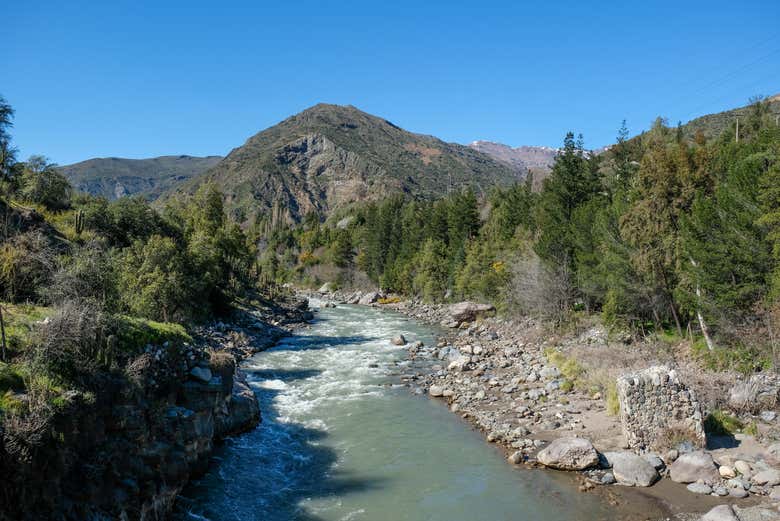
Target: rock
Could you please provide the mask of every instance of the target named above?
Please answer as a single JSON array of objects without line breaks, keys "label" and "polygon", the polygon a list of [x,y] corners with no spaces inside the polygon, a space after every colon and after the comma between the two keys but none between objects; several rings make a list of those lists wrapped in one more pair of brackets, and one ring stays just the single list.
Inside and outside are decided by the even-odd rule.
[{"label": "rock", "polygon": [[489,304],[482,304],[471,302],[461,302],[450,306],[448,313],[448,317],[450,321],[465,322],[471,322],[477,319],[495,311],[495,307]]},{"label": "rock", "polygon": [[369,292],[361,296],[357,304],[364,305],[370,305],[376,302],[381,298],[381,294],[377,292]]},{"label": "rock", "polygon": [[733,509],[730,505],[719,505],[710,510],[705,515],[701,517],[701,521],[740,521]]},{"label": "rock", "polygon": [[523,455],[522,451],[515,451],[507,458],[510,463],[514,464],[518,464],[522,462],[523,460]]},{"label": "rock", "polygon": [[780,486],[774,486],[771,491],[769,495],[769,498],[775,501],[780,500]]},{"label": "rock", "polygon": [[344,229],[348,228],[351,223],[355,220],[355,216],[348,216],[343,218],[336,223],[336,227],[339,229]]},{"label": "rock", "polygon": [[662,458],[655,454],[646,454],[642,457],[649,463],[657,470],[661,470],[666,466]]},{"label": "rock", "polygon": [[547,467],[562,470],[582,470],[597,465],[599,460],[598,455],[591,442],[583,438],[560,438],[555,440],[547,447],[538,453],[537,458],[540,463]]},{"label": "rock", "polygon": [[318,292],[321,294],[325,294],[329,293],[334,290],[333,289],[333,284],[330,282],[326,282],[319,288]]},{"label": "rock", "polygon": [[623,451],[619,452],[610,452],[604,453],[604,456],[611,467],[615,478],[619,484],[630,486],[648,487],[657,481],[660,477],[655,467],[644,458],[628,451]]},{"label": "rock", "polygon": [[741,488],[730,488],[728,494],[729,496],[734,498],[741,499],[749,496],[749,494],[745,489]]},{"label": "rock", "polygon": [[707,495],[712,493],[712,489],[708,484],[695,482],[688,485],[687,484],[687,488],[690,492]]},{"label": "rock", "polygon": [[434,397],[439,397],[443,396],[444,390],[441,386],[436,385],[432,385],[429,389],[429,394]]},{"label": "rock", "polygon": [[776,412],[767,410],[768,411],[761,411],[760,416],[761,420],[767,423],[769,423],[775,420],[776,416]]},{"label": "rock", "polygon": [[470,357],[463,355],[458,355],[455,359],[451,361],[447,368],[449,372],[450,371],[456,371],[463,372],[470,361]]},{"label": "rock", "polygon": [[406,345],[407,342],[404,336],[405,335],[400,334],[392,338],[391,342],[395,345],[400,346]]},{"label": "rock", "polygon": [[739,474],[748,478],[752,475],[752,470],[750,464],[743,460],[739,460],[734,463],[734,468]]},{"label": "rock", "polygon": [[550,380],[560,377],[560,372],[557,367],[551,366],[545,366],[538,373],[541,378],[545,380]]},{"label": "rock", "polygon": [[776,457],[780,457],[780,443],[775,443],[770,445],[767,449],[767,451],[771,454]]},{"label": "rock", "polygon": [[675,449],[671,449],[664,454],[664,458],[663,458],[666,464],[668,465],[674,462],[679,456],[679,451]]},{"label": "rock", "polygon": [[734,478],[727,480],[726,484],[731,488],[739,488],[744,490],[748,490],[751,486],[749,481],[741,478]]},{"label": "rock", "polygon": [[206,383],[210,382],[212,378],[212,374],[210,369],[197,366],[190,371],[190,375],[196,380],[201,382]]},{"label": "rock", "polygon": [[616,483],[617,481],[615,477],[612,472],[609,472],[605,473],[601,480],[601,483],[605,485],[610,485]]},{"label": "rock", "polygon": [[759,472],[752,476],[751,481],[756,484],[761,485],[771,486],[775,486],[780,484],[780,471],[773,469],[767,469]]},{"label": "rock", "polygon": [[736,477],[736,473],[735,469],[729,466],[723,465],[721,466],[720,466],[718,470],[721,477],[727,479],[735,478]]},{"label": "rock", "polygon": [[778,401],[778,395],[780,392],[780,376],[771,374],[766,374],[762,373],[751,376],[748,380],[740,382],[734,385],[730,392],[728,401],[730,408],[738,412],[743,411],[771,410],[775,407]]},{"label": "rock", "polygon": [[720,475],[711,455],[703,451],[697,451],[681,455],[670,467],[670,478],[674,481],[680,483],[693,483],[700,479],[709,482],[714,482],[720,480]]}]

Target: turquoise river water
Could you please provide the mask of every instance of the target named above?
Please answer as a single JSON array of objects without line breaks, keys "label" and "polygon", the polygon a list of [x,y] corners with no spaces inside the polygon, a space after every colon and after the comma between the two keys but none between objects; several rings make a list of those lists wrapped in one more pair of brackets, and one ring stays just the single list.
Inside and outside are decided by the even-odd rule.
[{"label": "turquoise river water", "polygon": [[402,332],[409,341],[434,342],[435,330],[396,313],[357,306],[322,308],[311,327],[283,340],[280,344],[245,361],[245,370],[259,398],[264,421],[254,431],[229,440],[216,451],[209,473],[185,489],[178,504],[178,520],[241,521],[424,521],[468,521],[608,519],[607,509],[593,496],[576,492],[567,476],[515,467],[506,463],[503,454],[439,401],[415,394],[399,384],[406,351],[390,343],[389,338]]}]

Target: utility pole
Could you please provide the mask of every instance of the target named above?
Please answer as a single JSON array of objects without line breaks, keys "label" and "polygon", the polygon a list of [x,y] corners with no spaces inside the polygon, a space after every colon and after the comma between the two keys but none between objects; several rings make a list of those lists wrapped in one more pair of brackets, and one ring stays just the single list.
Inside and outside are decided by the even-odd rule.
[{"label": "utility pole", "polygon": [[735,140],[737,144],[739,141],[739,119],[737,115],[736,120],[736,131]]}]

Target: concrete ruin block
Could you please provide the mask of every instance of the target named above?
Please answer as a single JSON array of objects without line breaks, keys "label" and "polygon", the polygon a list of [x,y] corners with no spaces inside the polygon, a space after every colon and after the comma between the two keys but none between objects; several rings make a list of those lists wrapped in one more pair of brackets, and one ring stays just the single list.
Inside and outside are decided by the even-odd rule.
[{"label": "concrete ruin block", "polygon": [[681,382],[676,371],[664,366],[654,366],[638,372],[620,376],[617,380],[617,389],[620,406],[620,418],[624,435],[629,447],[641,449],[663,449],[673,442],[689,441],[696,447],[703,447],[706,441],[700,404],[696,399],[694,391]]}]

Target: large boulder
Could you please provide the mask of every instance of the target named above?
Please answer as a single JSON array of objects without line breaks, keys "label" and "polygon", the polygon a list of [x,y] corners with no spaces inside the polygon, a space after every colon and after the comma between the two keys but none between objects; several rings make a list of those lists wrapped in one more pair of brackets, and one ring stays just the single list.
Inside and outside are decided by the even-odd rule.
[{"label": "large boulder", "polygon": [[648,487],[657,481],[660,477],[656,469],[647,459],[627,451],[621,451],[619,452],[608,452],[603,455],[611,467],[617,482],[623,485],[632,486]]},{"label": "large boulder", "polygon": [[330,282],[326,282],[319,288],[318,292],[321,294],[325,294],[329,293],[333,291],[333,284]]},{"label": "large boulder", "polygon": [[573,437],[574,438],[560,438],[555,440],[547,447],[538,453],[537,460],[546,467],[562,470],[583,470],[594,466],[599,462],[598,454],[591,442],[586,439]]},{"label": "large boulder", "polygon": [[762,373],[754,375],[745,381],[739,382],[730,390],[728,403],[730,408],[736,411],[755,413],[765,409],[772,409],[777,405],[780,394],[780,376]]},{"label": "large boulder", "polygon": [[713,483],[720,480],[720,475],[717,467],[711,455],[703,451],[697,451],[681,455],[670,467],[670,478],[674,481],[680,483],[693,483],[700,479],[706,482]]},{"label": "large boulder", "polygon": [[701,521],[739,521],[739,519],[730,505],[719,505],[710,510],[705,515],[701,517]]},{"label": "large boulder", "polygon": [[454,304],[449,308],[448,315],[449,320],[453,322],[471,322],[481,317],[485,316],[494,312],[495,308],[493,305],[470,302],[467,301]]},{"label": "large boulder", "polygon": [[367,292],[359,299],[358,304],[363,305],[370,305],[376,302],[381,298],[381,294],[378,292]]}]

